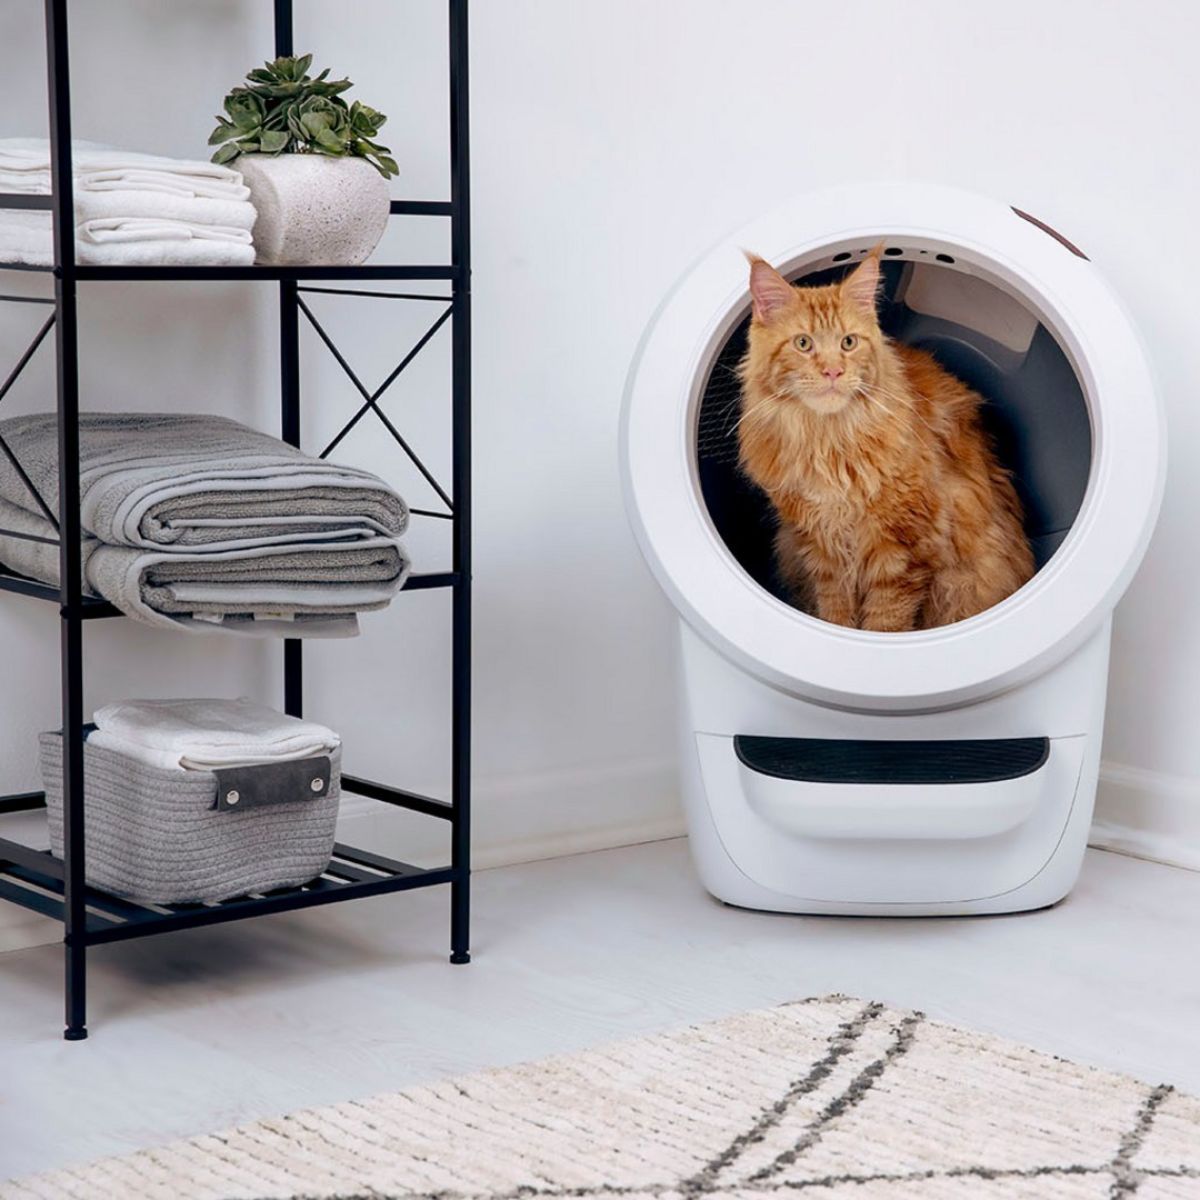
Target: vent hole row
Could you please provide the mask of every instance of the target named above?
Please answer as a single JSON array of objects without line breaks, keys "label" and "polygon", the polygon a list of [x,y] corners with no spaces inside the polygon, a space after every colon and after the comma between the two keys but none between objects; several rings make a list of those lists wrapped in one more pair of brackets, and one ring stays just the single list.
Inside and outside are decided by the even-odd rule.
[{"label": "vent hole row", "polygon": [[[836,263],[844,262],[854,257],[848,250],[834,255],[832,261]],[[954,264],[956,260],[950,255],[943,253],[939,253],[935,255],[937,261],[949,264]],[[904,253],[903,248],[895,246],[884,249],[885,256],[898,256]],[[858,255],[866,255],[869,250],[863,249],[858,251]],[[919,250],[920,255],[927,255],[927,250]]]}]

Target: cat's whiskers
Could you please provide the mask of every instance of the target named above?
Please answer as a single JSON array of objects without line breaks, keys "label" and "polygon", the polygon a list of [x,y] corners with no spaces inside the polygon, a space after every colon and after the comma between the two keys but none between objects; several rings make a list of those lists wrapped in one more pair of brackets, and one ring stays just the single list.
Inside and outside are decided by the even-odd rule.
[{"label": "cat's whiskers", "polygon": [[915,411],[915,405],[912,399],[903,393],[895,391],[877,384],[865,385],[866,389],[873,393],[877,394],[896,401],[911,410]]},{"label": "cat's whiskers", "polygon": [[745,421],[757,414],[769,404],[783,398],[790,389],[783,389],[760,399],[748,409],[743,412],[738,420],[729,432],[738,430]]},{"label": "cat's whiskers", "polygon": [[863,395],[867,400],[877,405],[890,417],[895,419],[896,413],[883,402],[877,395],[860,388],[859,393]]},{"label": "cat's whiskers", "polygon": [[868,385],[859,383],[857,391],[868,399],[880,404],[889,415],[895,418],[896,414],[882,403],[881,396],[898,403],[920,422],[932,433],[937,433],[929,422],[918,410],[912,399],[904,395],[877,385]]}]

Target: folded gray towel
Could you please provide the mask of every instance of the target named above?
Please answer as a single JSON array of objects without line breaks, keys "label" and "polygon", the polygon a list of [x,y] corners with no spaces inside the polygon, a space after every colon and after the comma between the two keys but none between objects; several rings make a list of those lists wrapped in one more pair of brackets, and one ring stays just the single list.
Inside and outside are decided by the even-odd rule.
[{"label": "folded gray towel", "polygon": [[182,622],[191,628],[233,615],[255,618],[255,625],[241,630],[297,636],[287,626],[298,617],[340,618],[339,625],[359,612],[383,609],[403,584],[409,564],[394,539],[377,538],[337,544],[307,542],[285,547],[274,545],[204,554],[156,552],[97,544],[88,557],[84,573],[91,588],[129,615],[167,629]]},{"label": "folded gray towel", "polygon": [[[407,506],[386,484],[368,472],[315,459],[273,437],[222,417],[203,415],[135,414],[85,414],[80,417],[81,522],[86,530],[107,544],[161,548],[167,545],[203,545],[210,550],[260,544],[268,539],[287,541],[334,538],[349,534],[399,536],[407,526]],[[53,413],[0,420],[0,433],[52,510],[57,508],[57,426]],[[0,457],[0,498],[35,512],[37,508],[8,459]]]},{"label": "folded gray towel", "polygon": [[[316,460],[271,437],[221,417],[89,413],[80,419],[81,517],[86,534],[81,550],[88,587],[133,617],[161,627],[197,629],[225,628],[246,633],[337,636],[356,632],[355,613],[384,607],[404,583],[410,563],[397,537],[407,525],[407,506],[387,485],[369,473]],[[48,504],[57,504],[57,447],[55,417],[43,414],[0,421],[0,432]],[[0,528],[47,538],[55,534],[12,465],[0,458]],[[0,560],[12,571],[51,583],[58,582],[57,548],[0,534]]]}]

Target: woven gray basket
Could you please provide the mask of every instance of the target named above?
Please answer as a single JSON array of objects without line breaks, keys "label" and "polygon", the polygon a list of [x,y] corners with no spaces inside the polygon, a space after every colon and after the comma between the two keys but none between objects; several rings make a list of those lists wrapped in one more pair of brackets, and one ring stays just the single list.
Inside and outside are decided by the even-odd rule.
[{"label": "woven gray basket", "polygon": [[[130,899],[163,903],[215,902],[250,893],[300,885],[320,875],[329,864],[334,842],[340,792],[340,747],[329,756],[220,772],[169,770],[151,766],[89,741],[84,743],[85,805],[86,814],[85,869],[88,884]],[[55,732],[40,735],[40,755],[53,855],[62,857],[62,736]]]}]

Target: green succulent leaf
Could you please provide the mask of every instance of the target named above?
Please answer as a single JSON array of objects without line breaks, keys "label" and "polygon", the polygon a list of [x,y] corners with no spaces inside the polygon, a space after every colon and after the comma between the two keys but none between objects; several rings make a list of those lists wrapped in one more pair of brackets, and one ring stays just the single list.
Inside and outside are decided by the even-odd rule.
[{"label": "green succulent leaf", "polygon": [[240,131],[250,131],[258,128],[262,123],[265,113],[265,107],[261,99],[253,93],[242,89],[236,89],[226,97],[224,104],[225,110],[231,123]]},{"label": "green succulent leaf", "polygon": [[331,127],[331,122],[327,113],[304,113],[300,119],[300,125],[304,135],[313,140],[319,140],[322,134],[328,133]]},{"label": "green succulent leaf", "polygon": [[364,137],[373,137],[386,121],[386,117],[377,111],[356,101],[350,111],[350,118],[353,129]]},{"label": "green succulent leaf", "polygon": [[270,154],[279,154],[287,148],[290,138],[286,132],[264,130],[260,139],[260,148],[263,153]]},{"label": "green succulent leaf", "polygon": [[216,164],[224,164],[229,162],[236,158],[242,151],[235,142],[227,142],[218,149],[213,155],[211,161]]},{"label": "green succulent leaf", "polygon": [[322,69],[314,78],[309,75],[314,56],[282,56],[248,72],[244,83],[234,87],[224,99],[224,116],[219,116],[208,143],[217,148],[212,161],[227,164],[243,153],[316,153],[330,157],[363,157],[386,177],[399,173],[390,151],[372,140],[386,121],[385,115],[357,100],[350,106],[341,96],[353,86],[350,79],[329,79],[330,68]]},{"label": "green succulent leaf", "polygon": [[217,117],[218,124],[207,141],[210,146],[220,145],[239,135],[235,126],[221,117]]},{"label": "green succulent leaf", "polygon": [[318,147],[331,154],[344,155],[348,152],[349,147],[347,141],[330,130],[323,130],[317,134],[316,141]]}]

